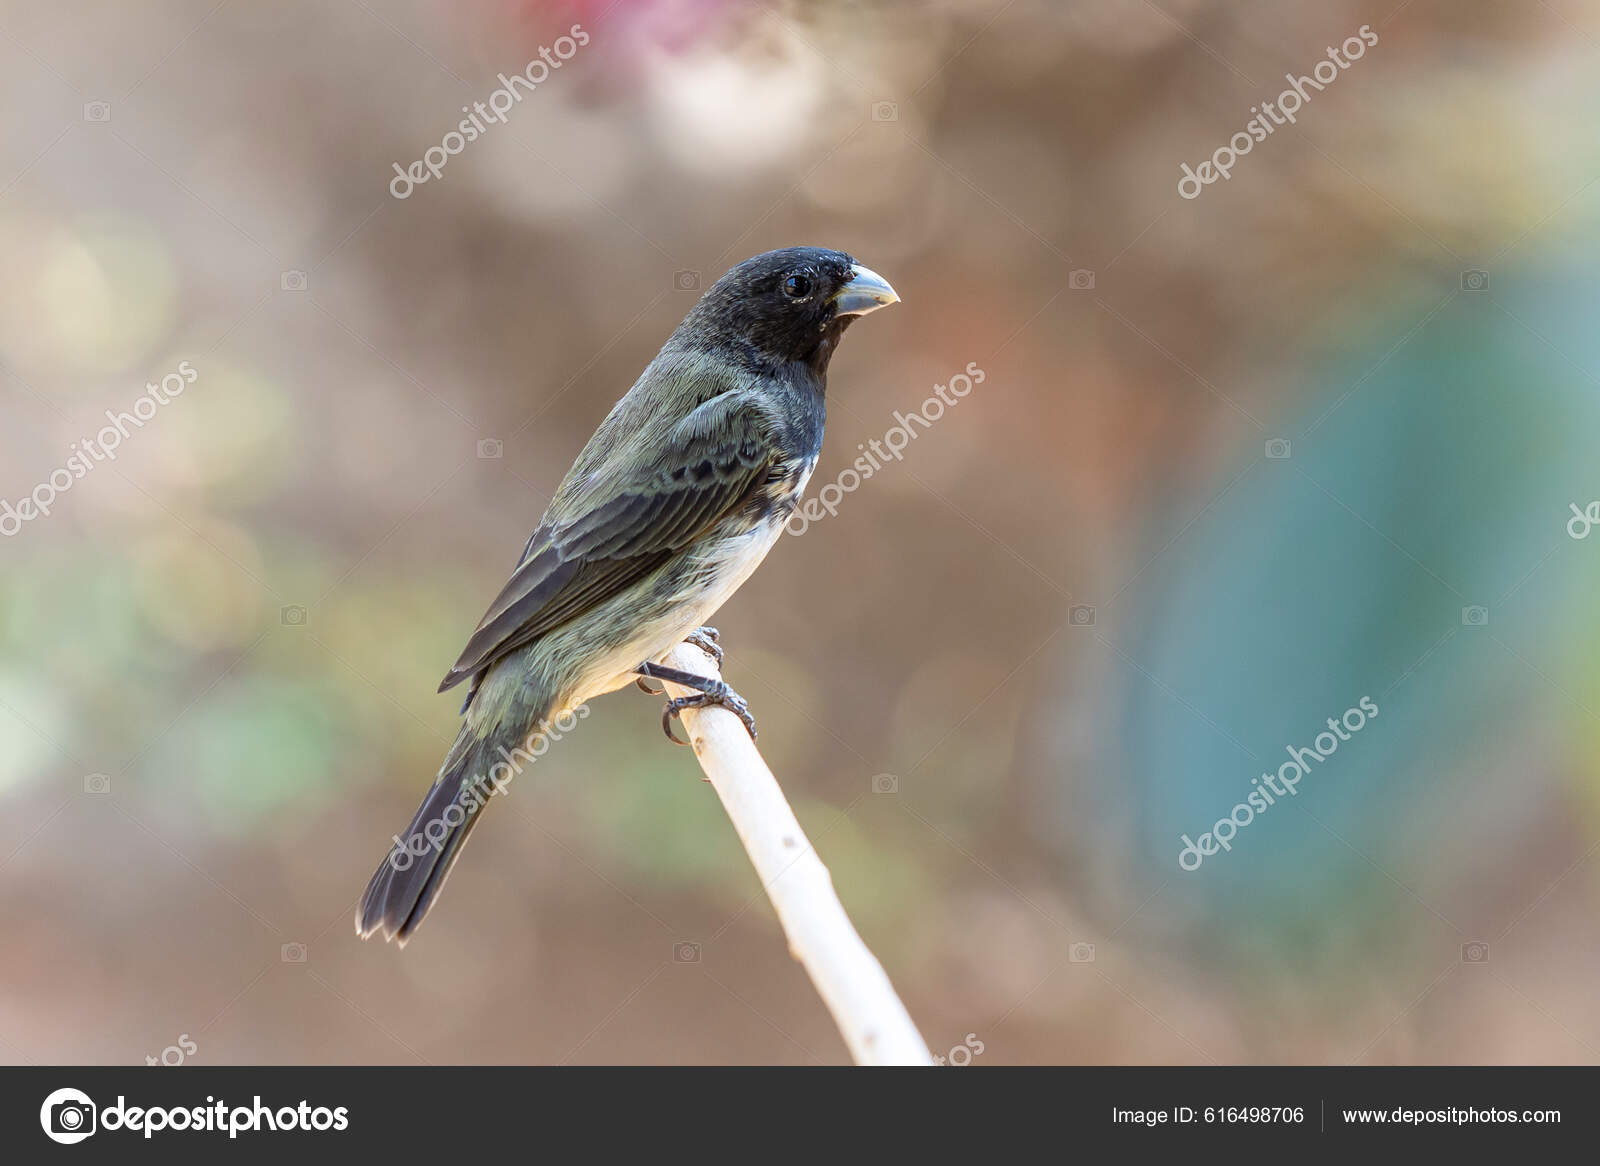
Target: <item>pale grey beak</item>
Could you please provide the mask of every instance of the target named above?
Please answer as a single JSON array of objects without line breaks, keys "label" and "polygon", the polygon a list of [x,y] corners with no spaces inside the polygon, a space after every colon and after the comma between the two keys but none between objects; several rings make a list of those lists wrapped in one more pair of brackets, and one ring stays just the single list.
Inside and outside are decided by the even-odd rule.
[{"label": "pale grey beak", "polygon": [[837,316],[863,315],[897,302],[901,299],[887,281],[871,270],[859,265],[852,265],[852,279],[840,289],[834,298]]}]

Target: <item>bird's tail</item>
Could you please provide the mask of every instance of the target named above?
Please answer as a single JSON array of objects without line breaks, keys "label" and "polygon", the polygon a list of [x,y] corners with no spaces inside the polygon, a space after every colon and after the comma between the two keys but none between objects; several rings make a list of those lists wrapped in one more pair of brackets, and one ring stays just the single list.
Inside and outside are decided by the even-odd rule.
[{"label": "bird's tail", "polygon": [[513,750],[497,748],[499,741],[476,736],[470,724],[465,724],[405,833],[395,837],[395,844],[369,882],[357,912],[356,931],[364,939],[381,929],[385,939],[397,939],[403,946],[431,908],[484,807],[495,793],[504,791],[507,774],[518,768]]}]

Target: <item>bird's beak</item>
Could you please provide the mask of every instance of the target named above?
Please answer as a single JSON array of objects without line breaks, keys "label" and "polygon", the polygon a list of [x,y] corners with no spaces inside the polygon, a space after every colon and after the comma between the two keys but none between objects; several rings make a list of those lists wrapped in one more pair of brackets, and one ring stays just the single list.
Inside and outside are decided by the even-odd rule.
[{"label": "bird's beak", "polygon": [[852,278],[834,296],[837,316],[853,316],[864,315],[885,306],[898,302],[900,298],[887,281],[871,270],[859,265],[851,265]]}]

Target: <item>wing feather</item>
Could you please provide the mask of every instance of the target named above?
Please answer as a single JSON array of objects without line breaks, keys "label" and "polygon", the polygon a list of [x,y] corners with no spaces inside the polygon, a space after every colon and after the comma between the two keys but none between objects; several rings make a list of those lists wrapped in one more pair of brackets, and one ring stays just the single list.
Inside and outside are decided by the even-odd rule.
[{"label": "wing feather", "polygon": [[523,558],[439,687],[441,692],[484,670],[500,658],[602,604],[652,573],[743,503],[766,480],[775,455],[767,436],[770,421],[764,412],[741,393],[729,392],[703,403],[665,436],[664,448],[652,464],[629,463],[613,457],[588,474],[583,488],[575,491],[565,482],[557,497],[577,496],[587,503],[576,513],[553,521],[549,513],[530,539]]}]

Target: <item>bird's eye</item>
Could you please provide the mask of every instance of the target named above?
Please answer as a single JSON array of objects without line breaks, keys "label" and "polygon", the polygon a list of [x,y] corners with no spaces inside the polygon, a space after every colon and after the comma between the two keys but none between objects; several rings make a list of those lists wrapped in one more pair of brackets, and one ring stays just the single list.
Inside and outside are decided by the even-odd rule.
[{"label": "bird's eye", "polygon": [[783,285],[783,289],[786,295],[795,298],[803,297],[811,291],[811,281],[803,275],[795,274],[786,278]]}]

